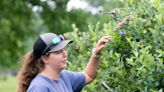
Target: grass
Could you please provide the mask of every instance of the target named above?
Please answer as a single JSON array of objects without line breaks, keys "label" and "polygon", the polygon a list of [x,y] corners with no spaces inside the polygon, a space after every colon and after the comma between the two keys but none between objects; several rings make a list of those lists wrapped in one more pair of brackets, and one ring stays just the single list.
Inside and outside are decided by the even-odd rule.
[{"label": "grass", "polygon": [[5,81],[0,75],[0,92],[16,92],[16,87],[17,85],[16,81],[16,77],[7,77],[7,78]]}]

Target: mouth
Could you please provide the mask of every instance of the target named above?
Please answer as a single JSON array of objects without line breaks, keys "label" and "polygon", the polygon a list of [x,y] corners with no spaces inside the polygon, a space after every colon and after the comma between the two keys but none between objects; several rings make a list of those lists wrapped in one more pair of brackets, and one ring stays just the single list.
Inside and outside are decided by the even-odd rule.
[{"label": "mouth", "polygon": [[62,63],[67,64],[67,58],[62,61],[64,62]]},{"label": "mouth", "polygon": [[66,65],[67,65],[67,61],[63,63],[65,64]]}]

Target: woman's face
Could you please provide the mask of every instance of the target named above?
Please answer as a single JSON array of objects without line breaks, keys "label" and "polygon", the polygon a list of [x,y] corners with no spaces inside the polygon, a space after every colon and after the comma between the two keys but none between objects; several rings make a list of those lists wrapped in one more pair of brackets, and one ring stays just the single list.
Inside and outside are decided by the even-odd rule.
[{"label": "woman's face", "polygon": [[47,59],[47,61],[46,65],[47,65],[56,70],[60,70],[64,69],[67,65],[67,58],[68,54],[66,49],[65,48],[63,49],[58,51],[52,52],[50,53]]}]

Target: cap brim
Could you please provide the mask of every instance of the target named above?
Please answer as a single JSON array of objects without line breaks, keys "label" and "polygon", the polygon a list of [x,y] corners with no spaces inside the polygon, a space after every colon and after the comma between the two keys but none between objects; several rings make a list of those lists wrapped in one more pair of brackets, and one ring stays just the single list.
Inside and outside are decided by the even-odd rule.
[{"label": "cap brim", "polygon": [[53,52],[58,51],[62,49],[68,45],[69,44],[73,42],[72,40],[65,40],[63,41],[59,44],[58,45],[51,48],[50,47],[51,50],[47,52]]}]

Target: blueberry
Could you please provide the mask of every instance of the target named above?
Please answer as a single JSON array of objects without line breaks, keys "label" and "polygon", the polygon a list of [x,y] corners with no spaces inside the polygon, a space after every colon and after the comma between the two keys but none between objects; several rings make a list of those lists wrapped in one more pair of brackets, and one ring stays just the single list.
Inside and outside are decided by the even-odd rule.
[{"label": "blueberry", "polygon": [[155,15],[158,15],[158,11],[157,12],[156,10]]},{"label": "blueberry", "polygon": [[121,36],[125,36],[126,32],[124,31],[120,31],[119,34]]}]

